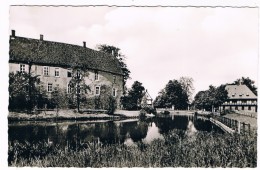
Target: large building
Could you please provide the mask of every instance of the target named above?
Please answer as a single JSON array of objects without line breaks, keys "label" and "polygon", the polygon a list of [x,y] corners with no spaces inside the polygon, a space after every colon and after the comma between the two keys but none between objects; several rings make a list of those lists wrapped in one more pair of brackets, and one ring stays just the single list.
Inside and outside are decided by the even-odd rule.
[{"label": "large building", "polygon": [[86,43],[84,41],[82,46],[44,40],[43,35],[40,35],[40,39],[35,39],[20,37],[16,36],[13,29],[10,37],[9,68],[9,72],[28,72],[30,67],[30,72],[34,75],[39,75],[41,81],[46,88],[47,92],[51,93],[57,86],[62,89],[66,89],[67,93],[71,92],[69,85],[69,83],[72,77],[72,68],[76,66],[84,67],[88,71],[88,76],[84,78],[85,82],[90,88],[89,92],[87,93],[88,97],[98,96],[102,93],[101,88],[102,85],[110,86],[111,94],[117,101],[118,106],[123,92],[123,73],[117,58],[102,52],[96,51],[86,47]]},{"label": "large building", "polygon": [[228,98],[226,102],[222,104],[221,109],[222,110],[233,110],[244,111],[248,111],[257,112],[257,96],[245,85],[239,84],[241,85],[226,85],[226,89],[228,93]]}]

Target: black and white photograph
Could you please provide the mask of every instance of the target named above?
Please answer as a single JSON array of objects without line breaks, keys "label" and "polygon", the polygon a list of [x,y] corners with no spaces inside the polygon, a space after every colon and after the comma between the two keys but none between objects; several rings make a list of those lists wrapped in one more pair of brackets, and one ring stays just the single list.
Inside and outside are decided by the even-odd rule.
[{"label": "black and white photograph", "polygon": [[6,75],[8,83],[8,98],[3,98],[8,102],[7,125],[7,158],[6,163],[8,167],[44,167],[105,168],[109,167],[124,168],[128,167],[147,168],[257,168],[258,91],[259,35],[259,6],[253,5],[198,6],[194,5],[179,6],[175,5],[137,5],[128,5],[108,4],[104,3],[96,5],[89,4],[79,5],[51,5],[15,4],[9,5],[8,27],[8,54]]}]

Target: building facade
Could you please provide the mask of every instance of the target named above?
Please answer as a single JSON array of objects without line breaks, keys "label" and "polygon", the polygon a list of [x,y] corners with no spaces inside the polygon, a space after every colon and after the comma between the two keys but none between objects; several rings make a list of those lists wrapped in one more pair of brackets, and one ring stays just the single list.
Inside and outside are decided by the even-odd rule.
[{"label": "building facade", "polygon": [[257,112],[257,96],[245,85],[241,84],[239,85],[226,85],[226,89],[228,93],[228,98],[226,102],[222,104],[223,105],[219,108],[222,110],[231,110],[244,111]]},{"label": "building facade", "polygon": [[141,102],[141,106],[142,108],[149,107],[153,107],[153,100],[151,96],[150,95],[146,89],[144,95],[142,98]]},{"label": "building facade", "polygon": [[85,84],[89,86],[90,90],[86,93],[87,97],[92,97],[100,95],[102,93],[101,88],[102,84],[108,86],[111,90],[111,94],[116,100],[119,107],[120,103],[120,99],[123,94],[123,74],[117,58],[108,54],[87,48],[85,42],[83,42],[83,46],[47,41],[43,39],[43,35],[40,36],[40,39],[35,39],[20,37],[16,36],[13,29],[10,38],[9,67],[9,72],[29,72],[33,75],[38,75],[47,92],[51,93],[57,87],[64,90],[68,93],[71,93],[69,83],[72,78],[73,67],[84,67],[85,72],[87,72],[86,77],[84,77]]}]

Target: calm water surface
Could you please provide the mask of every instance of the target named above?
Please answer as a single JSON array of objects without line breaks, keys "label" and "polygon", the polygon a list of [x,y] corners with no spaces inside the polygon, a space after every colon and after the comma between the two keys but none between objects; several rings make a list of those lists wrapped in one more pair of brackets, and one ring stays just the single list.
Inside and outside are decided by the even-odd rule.
[{"label": "calm water surface", "polygon": [[17,122],[9,123],[9,127],[8,131],[9,137],[9,142],[13,142],[16,140],[22,143],[26,141],[31,143],[46,142],[64,147],[75,148],[79,144],[90,142],[107,144],[122,143],[129,145],[133,145],[140,140],[144,143],[148,143],[155,139],[163,139],[163,135],[174,129],[180,129],[188,131],[191,130],[212,132],[210,131],[215,131],[219,133],[224,133],[219,128],[212,124],[209,120],[195,119],[192,117],[175,115],[167,118],[152,118],[141,121],[136,119],[120,121],[95,121],[97,122],[89,121],[73,121],[51,122]]}]

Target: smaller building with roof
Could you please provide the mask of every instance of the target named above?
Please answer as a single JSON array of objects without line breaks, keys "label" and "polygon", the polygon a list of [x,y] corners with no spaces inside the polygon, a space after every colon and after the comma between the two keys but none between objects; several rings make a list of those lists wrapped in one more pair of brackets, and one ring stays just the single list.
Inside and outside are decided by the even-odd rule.
[{"label": "smaller building with roof", "polygon": [[153,107],[153,100],[149,93],[148,92],[146,88],[143,98],[142,96],[141,105],[142,108],[147,107]]},{"label": "smaller building with roof", "polygon": [[225,89],[227,90],[228,94],[228,98],[226,102],[222,104],[220,109],[223,110],[229,110],[246,111],[257,112],[257,96],[245,85],[241,84],[239,85],[226,85]]}]

